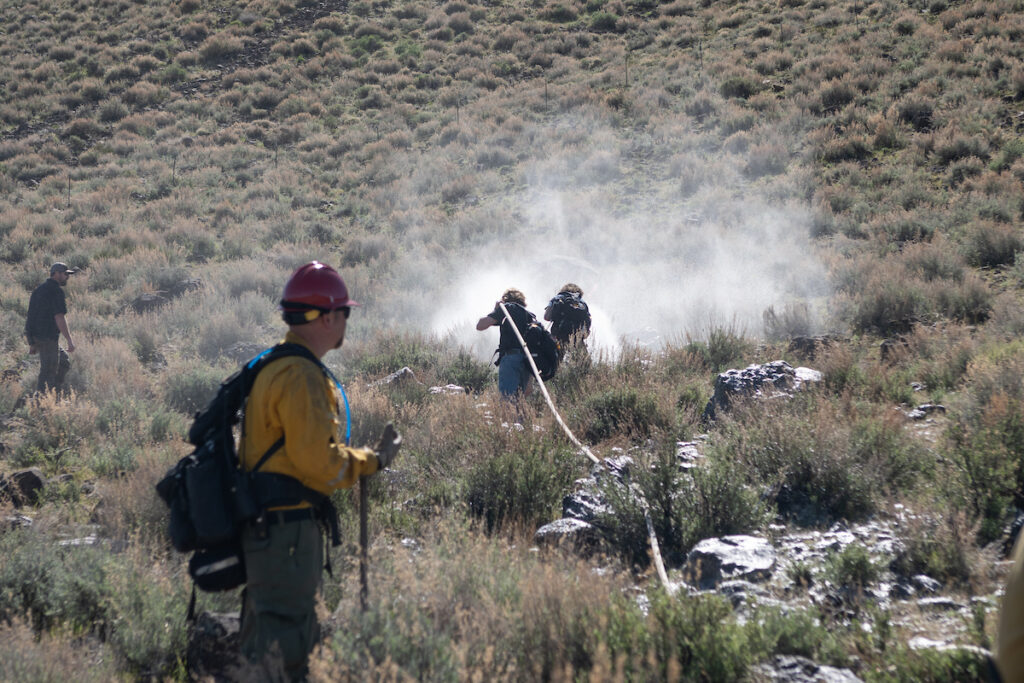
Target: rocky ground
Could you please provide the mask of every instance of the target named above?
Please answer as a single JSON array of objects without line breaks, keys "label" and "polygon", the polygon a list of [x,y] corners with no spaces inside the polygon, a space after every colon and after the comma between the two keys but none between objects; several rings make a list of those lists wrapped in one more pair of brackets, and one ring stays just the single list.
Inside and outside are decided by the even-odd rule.
[{"label": "rocky ground", "polygon": [[[879,629],[897,629],[910,648],[968,648],[984,658],[990,653],[976,645],[986,621],[993,622],[1009,565],[1005,550],[1012,545],[1011,538],[982,552],[990,570],[980,594],[971,594],[961,587],[949,586],[925,574],[902,576],[893,571],[892,562],[902,548],[903,528],[923,522],[908,506],[897,503],[865,523],[849,524],[840,521],[823,528],[773,522],[759,534],[702,539],[688,554],[682,566],[668,568],[669,589],[693,593],[714,593],[727,597],[741,620],[754,616],[759,609],[812,610],[846,625],[854,625],[869,633]],[[601,496],[601,480],[609,476],[629,479],[622,475],[636,464],[631,454],[621,452],[593,469],[591,476],[577,482],[576,490],[564,499],[563,518],[539,528],[536,537],[538,544],[568,544],[585,552],[598,548],[604,540],[596,523],[609,509]],[[722,373],[705,414],[728,409],[730,399],[740,395],[769,400],[791,395],[803,384],[820,380],[820,373],[778,362]],[[754,676],[766,680],[845,682],[860,680],[856,672],[821,665],[801,657],[780,656],[759,666]],[[940,430],[946,409],[939,405],[925,404],[904,411],[909,427],[923,439],[932,440]],[[852,548],[864,551],[866,578],[855,585],[837,584],[829,565]],[[705,436],[692,441],[677,443],[676,457],[682,471],[701,466]]]}]

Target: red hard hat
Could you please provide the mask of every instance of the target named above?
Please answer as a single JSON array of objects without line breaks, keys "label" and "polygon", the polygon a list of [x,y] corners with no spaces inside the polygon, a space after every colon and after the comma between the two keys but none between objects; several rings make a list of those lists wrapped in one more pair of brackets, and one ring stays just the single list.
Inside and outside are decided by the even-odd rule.
[{"label": "red hard hat", "polygon": [[284,287],[280,308],[285,311],[297,311],[315,309],[328,311],[344,306],[359,306],[359,304],[349,298],[347,287],[338,272],[331,267],[317,261],[313,261],[298,268],[292,275]]}]

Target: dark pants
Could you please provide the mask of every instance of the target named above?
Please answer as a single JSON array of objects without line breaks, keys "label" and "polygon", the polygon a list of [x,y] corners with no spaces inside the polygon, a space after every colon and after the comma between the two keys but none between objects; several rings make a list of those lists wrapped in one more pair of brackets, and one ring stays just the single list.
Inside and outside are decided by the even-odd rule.
[{"label": "dark pants", "polygon": [[68,354],[58,346],[58,338],[52,339],[34,339],[32,342],[40,358],[40,371],[37,384],[37,391],[43,392],[61,388],[67,373],[70,368],[70,360]]},{"label": "dark pants", "polygon": [[247,578],[240,630],[241,653],[251,662],[258,664],[268,655],[280,657],[290,680],[302,680],[307,673],[308,657],[320,638],[320,627],[315,614],[316,598],[322,575],[324,549],[319,525],[313,519],[269,525],[264,539],[251,527],[244,532],[243,539]]}]

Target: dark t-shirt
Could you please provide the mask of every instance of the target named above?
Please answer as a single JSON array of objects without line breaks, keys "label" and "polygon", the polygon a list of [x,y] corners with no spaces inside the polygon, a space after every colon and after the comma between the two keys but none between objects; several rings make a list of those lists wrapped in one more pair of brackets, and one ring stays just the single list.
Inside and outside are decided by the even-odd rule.
[{"label": "dark t-shirt", "polygon": [[[496,305],[494,310],[486,316],[500,323],[500,333],[498,351],[502,353],[510,351],[521,351],[522,347],[507,320],[500,306]],[[520,334],[525,335],[527,329],[536,316],[518,304],[506,302],[505,306],[515,322]]]},{"label": "dark t-shirt", "polygon": [[27,338],[50,339],[58,339],[60,332],[54,319],[54,315],[67,313],[65,294],[59,283],[51,277],[34,290],[30,297],[25,332]]}]

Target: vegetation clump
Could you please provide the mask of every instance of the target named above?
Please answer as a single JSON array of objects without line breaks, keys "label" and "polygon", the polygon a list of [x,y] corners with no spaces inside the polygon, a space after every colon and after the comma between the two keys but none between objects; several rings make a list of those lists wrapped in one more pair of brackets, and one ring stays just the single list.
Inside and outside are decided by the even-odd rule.
[{"label": "vegetation clump", "polygon": [[[187,450],[182,438],[191,417],[240,363],[283,336],[276,312],[281,285],[297,266],[315,257],[340,267],[356,298],[343,350],[326,358],[347,389],[354,443],[367,443],[392,419],[406,437],[402,461],[370,487],[371,589],[368,611],[358,609],[355,507],[339,494],[344,537],[323,597],[334,617],[311,674],[315,678],[743,680],[777,654],[796,654],[883,680],[971,680],[982,670],[968,650],[912,650],[914,609],[908,601],[861,605],[853,622],[815,608],[753,611],[740,619],[728,600],[666,589],[652,579],[647,516],[672,571],[706,537],[881,522],[892,526],[899,542],[887,566],[854,545],[833,558],[826,572],[804,565],[791,570],[801,596],[825,583],[855,587],[925,574],[949,590],[999,599],[999,554],[1024,496],[1024,237],[1024,149],[1016,110],[1024,95],[1024,14],[1015,3],[784,0],[760,5],[703,1],[397,2],[100,3],[0,0],[0,321],[0,516],[10,520],[0,531],[0,679],[187,679],[185,558],[170,551],[153,483]],[[533,544],[536,527],[562,517],[562,502],[592,465],[565,436],[538,390],[512,408],[499,399],[489,351],[466,321],[487,311],[495,277],[530,288],[554,276],[583,281],[598,311],[589,355],[567,358],[548,387],[569,429],[602,457],[630,463],[626,474],[601,480],[603,554],[585,557]],[[86,268],[66,290],[77,341],[68,398],[31,395],[36,365],[21,336],[30,294],[55,260]],[[701,417],[719,372],[780,359],[819,370],[823,377],[793,395],[740,400],[711,423]],[[8,494],[14,471],[36,468],[47,483],[30,501]],[[981,612],[969,629],[949,628],[958,642],[986,643],[995,621]],[[238,595],[201,596],[201,609],[236,610]],[[695,439],[704,457],[688,468],[677,453]]]}]

